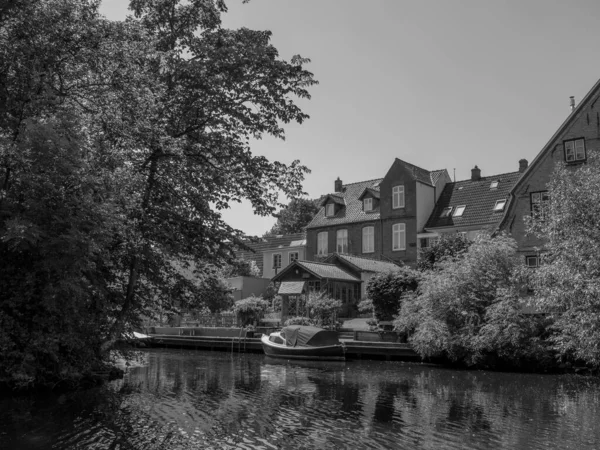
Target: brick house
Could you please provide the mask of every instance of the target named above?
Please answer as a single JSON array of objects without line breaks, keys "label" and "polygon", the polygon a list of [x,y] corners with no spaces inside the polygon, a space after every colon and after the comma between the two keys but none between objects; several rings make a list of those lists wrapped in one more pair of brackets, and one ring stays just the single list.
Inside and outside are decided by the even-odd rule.
[{"label": "brick house", "polygon": [[307,227],[307,260],[323,260],[333,253],[346,254],[413,265],[417,258],[417,236],[423,229],[434,207],[446,184],[451,181],[447,170],[428,171],[396,158],[384,178],[343,185],[339,177],[334,184],[334,192],[324,196],[321,202],[321,208]]},{"label": "brick house", "polygon": [[435,207],[424,228],[424,232],[418,235],[420,248],[428,247],[444,233],[463,233],[468,239],[472,239],[481,231],[486,230],[491,233],[496,230],[503,217],[509,194],[527,167],[527,160],[523,159],[519,161],[519,171],[482,177],[480,169],[476,166],[472,169],[471,179],[447,183]]},{"label": "brick house", "polygon": [[543,247],[544,242],[526,233],[525,217],[530,216],[534,213],[544,214],[544,205],[548,198],[547,185],[551,178],[556,164],[564,164],[574,169],[585,162],[589,153],[597,151],[600,147],[600,81],[598,81],[575,108],[573,96],[571,102],[572,110],[570,114],[527,168],[509,193],[507,208],[498,229],[508,231],[518,243],[518,250],[527,265],[534,267],[538,266],[538,250]]}]

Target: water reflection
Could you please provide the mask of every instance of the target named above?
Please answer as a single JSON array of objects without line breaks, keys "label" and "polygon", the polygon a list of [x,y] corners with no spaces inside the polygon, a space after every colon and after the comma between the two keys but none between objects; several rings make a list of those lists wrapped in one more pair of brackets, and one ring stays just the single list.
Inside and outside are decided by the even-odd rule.
[{"label": "water reflection", "polygon": [[256,355],[164,350],[147,351],[145,364],[131,368],[124,378],[107,387],[74,394],[36,399],[19,398],[0,402],[0,448],[37,449],[55,448],[78,449],[283,448],[358,448],[487,449],[596,448],[600,447],[600,430],[596,424],[600,406],[600,385],[596,379],[571,376],[551,376],[455,371],[415,364],[370,361],[289,363]]}]

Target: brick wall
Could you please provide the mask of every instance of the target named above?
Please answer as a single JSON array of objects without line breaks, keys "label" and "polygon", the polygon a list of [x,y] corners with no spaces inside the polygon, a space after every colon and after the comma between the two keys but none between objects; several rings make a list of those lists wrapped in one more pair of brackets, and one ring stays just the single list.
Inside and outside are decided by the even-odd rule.
[{"label": "brick wall", "polygon": [[[526,234],[525,216],[530,216],[531,210],[530,193],[547,190],[547,184],[551,180],[553,171],[557,163],[565,162],[563,141],[578,138],[585,138],[587,154],[600,151],[600,103],[598,94],[592,96],[581,108],[573,119],[563,131],[553,139],[547,151],[540,155],[540,159],[522,181],[517,191],[506,220],[503,224],[503,229],[509,232],[518,243],[519,251],[523,256],[535,254],[535,248],[543,247],[543,240]],[[574,164],[570,166],[574,171],[580,164]]]}]

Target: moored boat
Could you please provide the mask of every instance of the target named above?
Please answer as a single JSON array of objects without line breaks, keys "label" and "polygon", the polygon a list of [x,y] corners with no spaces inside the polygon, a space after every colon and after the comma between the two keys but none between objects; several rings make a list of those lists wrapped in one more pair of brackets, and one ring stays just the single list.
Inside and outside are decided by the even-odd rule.
[{"label": "moored boat", "polygon": [[265,354],[272,357],[291,359],[322,360],[345,360],[345,349],[343,344],[339,340],[338,335],[335,331],[325,330],[321,328],[310,326],[292,325],[283,328],[281,331],[262,336],[261,341]]}]

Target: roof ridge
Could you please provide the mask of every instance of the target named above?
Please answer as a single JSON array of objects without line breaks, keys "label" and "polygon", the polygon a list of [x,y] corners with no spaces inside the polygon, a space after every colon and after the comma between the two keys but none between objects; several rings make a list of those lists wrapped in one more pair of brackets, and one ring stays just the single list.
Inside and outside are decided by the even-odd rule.
[{"label": "roof ridge", "polygon": [[351,183],[343,184],[343,187],[346,187],[352,185],[364,183],[377,181],[385,179],[383,178],[385,177],[380,177],[380,178],[369,180],[355,182]]},{"label": "roof ridge", "polygon": [[307,263],[325,265],[338,267],[334,264],[328,263],[315,261],[299,260],[297,260],[299,264],[300,263]]},{"label": "roof ridge", "polygon": [[498,174],[492,175],[482,176],[480,180],[476,180],[468,179],[454,181],[447,184],[454,184],[462,182],[471,181],[485,181],[485,179],[496,177],[513,174],[522,173],[518,171],[513,171],[515,172],[509,172]]}]

